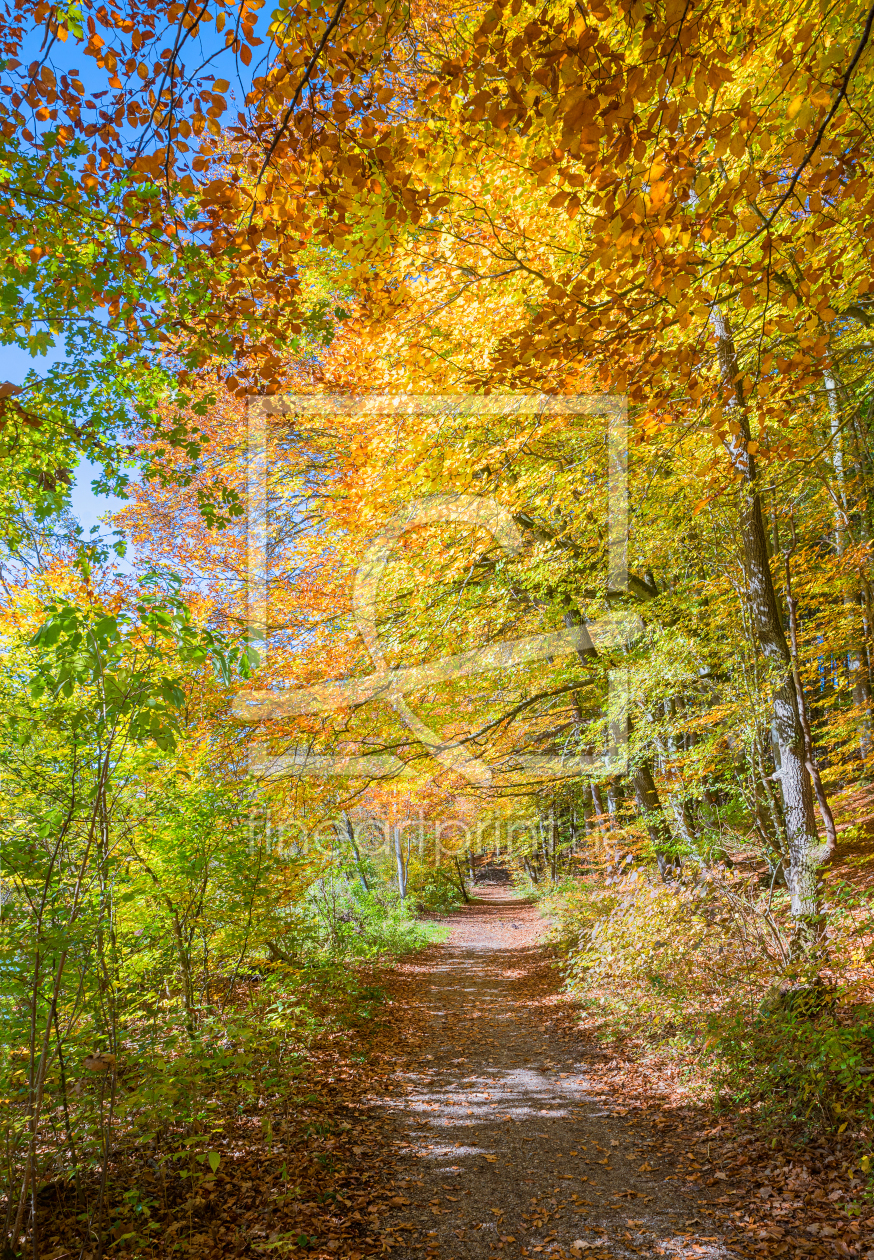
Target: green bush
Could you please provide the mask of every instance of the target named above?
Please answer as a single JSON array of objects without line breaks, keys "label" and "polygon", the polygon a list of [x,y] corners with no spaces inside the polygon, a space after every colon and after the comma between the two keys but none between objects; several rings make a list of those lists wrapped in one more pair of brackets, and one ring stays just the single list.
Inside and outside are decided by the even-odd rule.
[{"label": "green bush", "polygon": [[433,938],[427,927],[414,916],[413,897],[402,898],[391,886],[373,884],[368,890],[339,870],[313,882],[302,902],[296,907],[292,938],[287,944],[287,952],[297,952],[301,960],[310,955],[327,955],[334,960],[375,958],[379,956],[397,956],[423,947]]},{"label": "green bush", "polygon": [[738,1012],[725,1022],[714,1040],[712,1067],[717,1100],[721,1106],[748,1107],[760,1121],[775,1125],[800,1125],[809,1133],[820,1130],[841,1132],[849,1126],[854,1128],[874,1118],[874,1011],[862,1008],[853,1013],[852,1022],[841,1023],[833,1010],[828,1008],[815,1017],[780,1001],[761,1010],[753,1020]]},{"label": "green bush", "polygon": [[446,871],[438,867],[429,869],[416,885],[414,893],[415,899],[425,912],[442,913],[449,912],[463,904],[464,900],[457,881],[452,879]]}]

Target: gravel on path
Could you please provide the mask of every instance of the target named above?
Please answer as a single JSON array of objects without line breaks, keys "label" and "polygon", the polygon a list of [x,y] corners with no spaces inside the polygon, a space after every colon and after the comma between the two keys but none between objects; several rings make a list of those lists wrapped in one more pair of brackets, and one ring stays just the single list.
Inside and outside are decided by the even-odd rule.
[{"label": "gravel on path", "polygon": [[544,1025],[530,982],[532,970],[543,966],[545,923],[532,904],[499,886],[479,888],[476,902],[444,920],[451,928],[449,939],[399,967],[393,999],[402,1009],[391,1090],[380,1099],[396,1149],[393,1209],[382,1228],[401,1242],[390,1254],[397,1260],[434,1257],[468,1260],[502,1256],[607,1257],[666,1255],[717,1258],[737,1255],[709,1219],[705,1191],[684,1181],[663,1129],[657,1130],[642,1116],[622,1115],[622,1098],[595,1097],[586,1073],[593,1054],[582,1043],[570,1044]]}]

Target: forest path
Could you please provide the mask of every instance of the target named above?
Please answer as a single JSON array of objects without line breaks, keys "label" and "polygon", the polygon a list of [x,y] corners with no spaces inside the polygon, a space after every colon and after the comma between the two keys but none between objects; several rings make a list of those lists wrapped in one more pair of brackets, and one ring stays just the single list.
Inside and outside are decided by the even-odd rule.
[{"label": "forest path", "polygon": [[535,1005],[545,986],[553,988],[542,940],[547,927],[534,906],[499,885],[480,889],[475,903],[444,920],[451,928],[449,940],[402,964],[391,988],[399,1034],[391,1093],[379,1099],[400,1152],[394,1163],[395,1209],[381,1225],[403,1243],[390,1253],[397,1260],[418,1257],[460,1260],[548,1254],[554,1257],[656,1255],[719,1257],[737,1255],[704,1220],[706,1191],[682,1181],[665,1135],[643,1116],[620,1116],[621,1096],[606,1102],[593,1096],[587,1076],[587,1051],[583,1042],[570,1043],[545,1026],[546,1015]]}]

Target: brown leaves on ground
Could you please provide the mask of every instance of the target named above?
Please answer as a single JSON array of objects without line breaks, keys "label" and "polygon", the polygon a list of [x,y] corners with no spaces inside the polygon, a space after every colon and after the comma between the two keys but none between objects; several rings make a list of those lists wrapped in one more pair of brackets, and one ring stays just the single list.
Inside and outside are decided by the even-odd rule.
[{"label": "brown leaves on ground", "polygon": [[684,1181],[720,1196],[710,1200],[724,1240],[742,1253],[760,1256],[874,1256],[874,1215],[852,1146],[839,1138],[796,1146],[787,1135],[767,1136],[745,1128],[744,1116],[716,1116],[708,1102],[703,1080],[679,1069],[675,1059],[646,1049],[642,1041],[610,1045],[597,1042],[598,1015],[583,1016],[571,996],[557,988],[551,966],[545,958],[539,969],[541,985],[538,1003],[542,1018],[556,1029],[571,1049],[583,1041],[588,1055],[587,1072],[595,1094],[623,1115],[653,1122],[661,1136],[651,1158],[679,1153]]},{"label": "brown leaves on ground", "polygon": [[[482,1260],[494,1256],[609,1257],[637,1255],[864,1258],[873,1244],[874,1218],[840,1144],[791,1149],[743,1131],[740,1122],[715,1118],[663,1061],[642,1059],[631,1047],[599,1047],[580,1025],[580,1012],[561,991],[555,953],[541,941],[543,924],[534,907],[488,890],[482,900],[450,917],[452,938],[381,972],[391,997],[374,1021],[322,1034],[308,1052],[304,1072],[285,1081],[274,1096],[261,1087],[213,1096],[211,1124],[198,1134],[169,1133],[145,1145],[124,1134],[111,1164],[106,1219],[113,1233],[104,1256],[223,1258],[304,1255],[322,1260],[368,1260],[381,1256]],[[78,1219],[74,1187],[58,1182],[40,1191],[45,1208],[39,1250],[51,1260],[99,1254]],[[263,1081],[254,1059],[251,1081]]]},{"label": "brown leaves on ground", "polygon": [[[133,1133],[115,1134],[116,1151],[110,1163],[105,1220],[109,1233],[104,1256],[195,1257],[210,1260],[232,1256],[302,1255],[353,1260],[382,1254],[394,1241],[384,1228],[385,1212],[394,1195],[381,1181],[385,1151],[384,1119],[370,1110],[364,1096],[381,1072],[381,1040],[392,1035],[387,1025],[376,1022],[359,1030],[349,1027],[320,1037],[308,1050],[305,1071],[280,1084],[273,1096],[265,1089],[216,1092],[208,1099],[212,1120],[197,1131],[171,1131],[139,1145]],[[41,1189],[41,1253],[53,1260],[70,1254],[94,1260],[99,1250],[79,1219],[74,1184],[59,1180]],[[252,1054],[252,1081],[258,1081],[258,1054]]]}]

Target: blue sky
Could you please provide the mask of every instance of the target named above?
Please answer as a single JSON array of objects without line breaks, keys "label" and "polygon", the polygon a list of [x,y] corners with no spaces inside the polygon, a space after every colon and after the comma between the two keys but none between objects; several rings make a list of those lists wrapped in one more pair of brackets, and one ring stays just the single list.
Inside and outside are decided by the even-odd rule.
[{"label": "blue sky", "polygon": [[[116,510],[124,501],[114,496],[97,495],[91,488],[91,482],[98,474],[98,469],[86,460],[77,469],[71,497],[73,512],[83,526],[87,535],[93,525],[100,525],[100,517],[108,511]],[[29,370],[33,369],[39,373],[43,372],[54,363],[63,361],[65,356],[62,347],[56,352],[35,358],[30,356],[26,351],[14,346],[0,346],[0,382],[6,381],[16,384],[21,384]]]},{"label": "blue sky", "polygon": [[[202,24],[196,37],[185,36],[184,59],[189,63],[187,72],[196,74],[198,65],[209,80],[224,76],[231,86],[226,94],[230,109],[238,107],[250,88],[253,75],[266,73],[277,50],[266,30],[272,20],[273,6],[267,4],[257,12],[249,11],[256,34],[260,37],[251,66],[245,69],[239,64],[237,56],[227,48],[225,35],[219,36],[213,24]],[[124,501],[116,497],[95,494],[90,485],[99,471],[91,464],[84,460],[76,470],[71,496],[71,508],[87,534],[105,513],[118,509]],[[46,355],[34,357],[16,346],[0,346],[0,380],[20,385],[31,368],[40,373],[65,358],[64,346],[60,345]],[[106,89],[106,70],[98,70],[92,59],[83,56],[80,42],[72,39],[63,43],[55,43],[52,50],[56,73],[74,63],[89,93]],[[35,55],[42,33],[40,28],[31,32]],[[132,130],[128,138],[134,142],[138,133]],[[22,53],[22,60],[26,65],[29,58]],[[171,23],[168,29],[175,30],[175,24]]]}]

